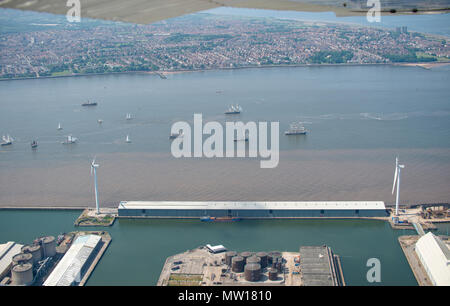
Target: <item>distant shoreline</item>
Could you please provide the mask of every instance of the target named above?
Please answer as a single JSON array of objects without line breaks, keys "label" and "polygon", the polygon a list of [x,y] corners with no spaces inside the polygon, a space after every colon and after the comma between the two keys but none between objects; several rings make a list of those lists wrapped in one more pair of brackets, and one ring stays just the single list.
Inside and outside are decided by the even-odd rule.
[{"label": "distant shoreline", "polygon": [[450,61],[446,62],[416,62],[394,63],[368,63],[360,64],[362,63],[323,64],[289,64],[269,65],[257,66],[235,67],[210,68],[202,69],[185,69],[165,71],[132,71],[116,72],[94,73],[86,73],[65,75],[49,76],[33,77],[11,78],[2,78],[0,81],[26,80],[37,79],[47,79],[58,78],[77,77],[106,75],[135,74],[151,74],[160,76],[162,79],[166,75],[194,72],[220,71],[227,70],[255,69],[266,68],[278,68],[301,67],[338,67],[345,66],[343,67],[360,66],[395,66],[418,67],[429,69],[442,66],[450,65]]}]

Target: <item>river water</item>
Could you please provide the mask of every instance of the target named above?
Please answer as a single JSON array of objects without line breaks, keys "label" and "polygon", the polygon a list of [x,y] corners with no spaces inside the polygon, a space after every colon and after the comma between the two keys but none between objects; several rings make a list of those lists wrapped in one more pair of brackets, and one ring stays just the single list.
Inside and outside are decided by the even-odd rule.
[{"label": "river water", "polygon": [[[228,70],[172,74],[165,80],[150,74],[130,74],[8,81],[0,82],[1,101],[0,134],[9,134],[16,139],[13,145],[0,148],[0,203],[4,206],[93,206],[92,178],[89,173],[91,159],[97,155],[100,198],[102,205],[115,207],[120,200],[381,200],[391,204],[395,200],[391,192],[395,155],[407,166],[403,171],[401,201],[405,203],[426,202],[447,202],[450,198],[450,115],[449,94],[450,66],[430,69],[394,66],[340,66]],[[277,168],[261,170],[259,160],[254,158],[173,158],[168,137],[172,123],[182,120],[192,124],[194,113],[203,113],[203,122],[216,121],[222,123],[230,119],[222,113],[232,103],[239,103],[243,108],[242,114],[233,118],[244,121],[278,121],[280,125],[280,160]],[[302,121],[309,132],[306,136],[287,137],[283,133],[292,121]],[[70,134],[79,139],[78,144],[66,146],[60,143]],[[30,141],[37,138],[39,146],[35,152],[30,149]],[[81,107],[86,100],[98,102],[97,107]],[[131,113],[134,119],[126,121],[126,113]],[[125,143],[127,133],[133,141],[129,144]],[[64,130],[56,129],[59,121]]]}]

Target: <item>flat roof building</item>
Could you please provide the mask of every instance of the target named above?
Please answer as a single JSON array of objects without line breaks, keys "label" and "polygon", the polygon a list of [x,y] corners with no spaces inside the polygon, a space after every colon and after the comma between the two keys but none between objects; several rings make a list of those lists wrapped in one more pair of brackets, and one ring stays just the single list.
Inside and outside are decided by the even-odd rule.
[{"label": "flat roof building", "polygon": [[449,246],[431,232],[429,232],[418,240],[415,247],[416,252],[430,279],[434,286],[450,286],[450,251]]},{"label": "flat roof building", "polygon": [[320,217],[383,217],[387,216],[385,204],[381,201],[313,201],[309,202],[289,201],[241,201],[237,202],[229,201],[121,201],[118,207],[118,213],[120,217],[190,218],[198,218],[206,216],[217,217],[263,218],[297,218]]},{"label": "flat roof building", "polygon": [[20,253],[21,253],[21,248],[24,246],[11,241],[4,244],[0,244],[0,281],[7,275],[10,270],[12,266],[12,258],[16,255]]},{"label": "flat roof building", "polygon": [[83,235],[85,236],[80,236],[74,241],[69,249],[55,268],[45,281],[43,285],[46,286],[68,286],[77,285],[83,277],[85,272],[89,265],[89,261],[94,258],[100,245],[101,236],[95,235]]}]

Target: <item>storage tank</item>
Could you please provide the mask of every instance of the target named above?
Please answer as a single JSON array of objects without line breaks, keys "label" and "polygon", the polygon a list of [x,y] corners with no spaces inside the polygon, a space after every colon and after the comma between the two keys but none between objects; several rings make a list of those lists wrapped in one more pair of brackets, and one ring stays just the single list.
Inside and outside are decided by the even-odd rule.
[{"label": "storage tank", "polygon": [[265,268],[268,264],[268,254],[265,252],[258,252],[257,254],[256,252],[256,257],[257,255],[260,259],[260,263],[262,268]]},{"label": "storage tank", "polygon": [[237,256],[237,252],[233,251],[229,251],[225,253],[225,263],[229,266],[231,266],[232,260],[233,257]]},{"label": "storage tank", "polygon": [[251,263],[245,265],[245,269],[244,276],[246,281],[255,282],[260,280],[261,276],[261,265],[259,264]]},{"label": "storage tank", "polygon": [[52,257],[56,255],[56,242],[54,237],[52,236],[42,237],[41,240],[42,244],[43,252],[44,257]]},{"label": "storage tank", "polygon": [[259,257],[255,256],[250,256],[252,257],[248,257],[246,261],[246,264],[260,264],[261,259]]},{"label": "storage tank", "polygon": [[33,263],[36,263],[42,259],[42,248],[39,246],[41,245],[27,245],[21,248],[23,253],[28,253],[32,254],[33,259]]},{"label": "storage tank", "polygon": [[279,259],[276,265],[276,270],[277,268],[278,273],[282,273],[283,263],[282,264],[282,259],[279,258]]},{"label": "storage tank", "polygon": [[275,251],[273,251],[268,253],[268,263],[270,266],[273,262],[273,259],[276,258],[281,257],[281,252]]},{"label": "storage tank", "polygon": [[243,256],[245,263],[247,258],[252,256],[253,254],[252,252],[246,251],[245,252],[241,252],[240,255],[242,258]]},{"label": "storage tank", "polygon": [[33,282],[33,277],[32,264],[28,263],[24,263],[26,264],[21,264],[13,266],[11,273],[12,285],[20,286],[23,285],[29,285]]},{"label": "storage tank", "polygon": [[24,264],[28,263],[33,264],[33,258],[31,253],[21,253],[14,255],[12,259],[12,263],[13,265]]},{"label": "storage tank", "polygon": [[273,268],[270,268],[268,271],[268,276],[269,280],[274,281],[278,280],[278,273],[277,269]]},{"label": "storage tank", "polygon": [[232,270],[233,272],[240,273],[244,271],[244,258],[241,256],[236,256],[232,258]]}]

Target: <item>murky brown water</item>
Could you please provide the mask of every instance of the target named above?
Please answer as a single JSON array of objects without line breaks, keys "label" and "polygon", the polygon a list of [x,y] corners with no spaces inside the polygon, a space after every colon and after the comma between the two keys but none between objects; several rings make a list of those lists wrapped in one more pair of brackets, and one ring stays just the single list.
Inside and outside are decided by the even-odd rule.
[{"label": "murky brown water", "polygon": [[[392,157],[398,152],[407,165],[402,174],[401,203],[448,202],[450,198],[450,149],[416,149],[414,150],[304,150],[285,152],[281,153],[279,167],[272,169],[260,169],[258,160],[230,159],[177,159],[157,153],[130,153],[102,154],[96,157],[100,165],[98,172],[100,202],[105,206],[117,206],[120,200],[294,200],[298,201],[319,200],[381,200],[391,203],[396,199],[391,193],[394,163]],[[35,165],[24,169],[5,168],[0,177],[0,192],[3,206],[77,206],[94,205],[93,196],[93,181],[89,171],[89,163],[75,162],[57,162],[53,167]]]}]

